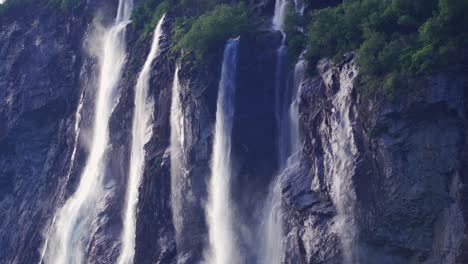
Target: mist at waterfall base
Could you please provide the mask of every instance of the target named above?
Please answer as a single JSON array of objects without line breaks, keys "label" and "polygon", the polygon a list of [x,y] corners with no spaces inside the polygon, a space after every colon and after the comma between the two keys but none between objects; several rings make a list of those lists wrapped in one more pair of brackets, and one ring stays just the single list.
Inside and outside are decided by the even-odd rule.
[{"label": "mist at waterfall base", "polygon": [[99,71],[99,77],[95,101],[93,135],[91,140],[90,151],[77,188],[74,194],[69,197],[62,207],[58,209],[50,233],[50,237],[44,238],[46,247],[43,262],[60,264],[67,263],[72,264],[85,262],[85,251],[92,236],[93,225],[97,225],[95,219],[100,209],[105,206],[105,190],[102,182],[105,172],[105,159],[109,136],[109,122],[111,114],[117,99],[116,88],[120,79],[125,57],[125,28],[129,22],[133,4],[131,0],[120,0],[115,21],[113,25],[105,30],[100,43],[94,43],[95,46],[100,46],[102,51],[98,57]]},{"label": "mist at waterfall base", "polygon": [[165,16],[164,14],[160,19],[155,29],[151,49],[140,73],[135,87],[134,112],[132,130],[132,141],[130,159],[130,166],[129,177],[127,185],[127,194],[124,215],[124,222],[121,240],[122,250],[118,262],[120,264],[129,264],[133,263],[133,259],[135,248],[136,212],[136,208],[138,200],[138,190],[140,185],[145,163],[145,144],[150,140],[153,133],[152,126],[154,103],[153,98],[148,97],[149,87],[149,82],[151,71],[152,62],[159,54],[159,43],[163,33],[162,26]]}]

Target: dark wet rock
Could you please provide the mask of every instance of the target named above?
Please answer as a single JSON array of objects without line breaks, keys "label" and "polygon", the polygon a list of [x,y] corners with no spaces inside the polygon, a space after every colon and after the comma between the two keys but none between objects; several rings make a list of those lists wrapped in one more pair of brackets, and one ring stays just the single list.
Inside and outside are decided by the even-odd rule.
[{"label": "dark wet rock", "polygon": [[0,108],[0,229],[2,235],[0,239],[0,263],[32,263],[38,260],[43,239],[43,234],[60,199],[74,142],[74,113],[77,106],[80,92],[79,76],[83,61],[81,40],[86,28],[87,16],[65,16],[45,8],[37,8],[33,14],[23,14],[13,18],[4,16],[0,21],[0,100],[2,104]]},{"label": "dark wet rock", "polygon": [[[352,166],[353,218],[357,229],[356,246],[361,263],[468,263],[468,236],[465,223],[468,218],[468,193],[466,174],[468,170],[467,123],[467,79],[463,74],[439,72],[419,82],[407,94],[392,101],[365,96],[356,86],[352,89],[349,115],[356,154]],[[88,146],[93,118],[97,66],[95,59],[86,52],[84,40],[91,32],[89,25],[97,10],[101,10],[104,23],[111,23],[115,12],[115,1],[90,1],[67,15],[43,7],[17,18],[12,16],[0,18],[0,128],[0,263],[35,263],[38,259],[44,235],[56,210],[75,190],[88,154]],[[202,66],[193,67],[190,61],[182,61],[180,75],[186,146],[185,152],[187,172],[178,191],[183,205],[179,212],[172,211],[171,196],[170,111],[175,60],[169,52],[171,28],[175,18],[169,13],[163,29],[167,34],[161,43],[161,56],[154,62],[150,82],[150,93],[154,100],[153,136],[146,146],[145,170],[140,188],[137,215],[135,263],[197,263],[202,260],[207,241],[205,206],[210,165],[217,96],[222,52]],[[338,212],[332,193],[333,183],[326,171],[332,166],[325,156],[335,128],[330,123],[336,115],[332,100],[342,87],[340,76],[354,61],[354,54],[349,52],[339,64],[324,59],[317,68],[321,76],[309,77],[301,84],[300,110],[303,139],[302,152],[290,158],[287,168],[279,175],[285,215],[284,263],[342,263],[343,248],[336,227]],[[281,41],[281,33],[261,29],[254,37],[241,37],[239,55],[233,141],[234,170],[231,191],[237,217],[235,226],[247,263],[255,263],[258,252],[256,233],[262,216],[261,210],[271,184],[277,175],[275,118],[274,111],[276,50]],[[106,162],[105,186],[109,195],[104,198],[106,206],[97,219],[86,257],[89,263],[115,263],[120,251],[120,237],[122,230],[122,212],[128,175],[135,83],[152,41],[151,34],[144,39],[129,26],[127,32],[127,59],[119,89],[119,98],[110,121],[110,142]],[[84,96],[80,137],[74,164],[70,164],[74,143],[75,112],[82,92]],[[273,14],[274,0],[249,1],[259,15]],[[306,10],[335,5],[340,1],[311,1]],[[176,231],[172,221],[174,212],[182,218],[180,237],[176,242]]]},{"label": "dark wet rock", "polygon": [[[464,185],[464,167],[467,159],[463,154],[466,148],[465,138],[466,110],[466,80],[460,75],[438,73],[420,82],[413,93],[392,102],[365,97],[356,87],[352,94],[354,109],[350,114],[358,155],[354,165],[353,186],[356,196],[355,216],[358,233],[357,242],[361,263],[462,263],[466,261],[465,222],[464,196],[466,192]],[[287,226],[286,253],[291,256],[301,256],[299,263],[341,263],[341,242],[330,228],[334,220],[334,210],[329,187],[331,183],[324,175],[324,149],[321,143],[334,132],[332,126],[325,129],[320,124],[328,124],[332,98],[340,88],[339,75],[344,64],[333,65],[326,61],[319,65],[320,78],[310,78],[302,84],[301,117],[305,137],[304,154],[312,169],[304,172],[309,176],[295,184],[297,173],[286,177],[283,197],[287,207]],[[316,202],[311,197],[320,197],[321,201],[305,211],[301,210],[304,202]],[[307,181],[311,183],[308,188],[301,187]],[[291,190],[301,195],[290,196]],[[318,206],[323,209],[318,212],[313,209]]]}]

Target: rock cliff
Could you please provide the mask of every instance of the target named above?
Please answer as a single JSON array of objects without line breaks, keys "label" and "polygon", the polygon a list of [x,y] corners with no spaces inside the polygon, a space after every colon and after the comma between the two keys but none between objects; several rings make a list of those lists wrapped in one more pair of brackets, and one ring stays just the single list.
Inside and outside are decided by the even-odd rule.
[{"label": "rock cliff", "polygon": [[[277,177],[280,181],[284,236],[281,262],[290,264],[305,263],[444,263],[451,264],[468,262],[467,221],[468,217],[466,175],[468,161],[467,132],[467,79],[463,74],[443,70],[419,81],[403,96],[388,98],[371,95],[357,85],[359,70],[354,53],[348,53],[340,63],[322,58],[314,76],[308,75],[300,82],[299,99],[300,150],[290,157],[284,170],[280,171],[276,158],[278,153],[275,113],[275,79],[278,47],[281,43],[281,33],[266,29],[262,24],[254,34],[240,38],[236,99],[232,139],[233,177],[231,189],[240,247],[246,263],[259,263],[259,247],[264,242],[259,232],[264,221],[262,211],[271,186]],[[97,31],[95,17],[100,17],[104,25],[111,23],[116,7],[115,1],[89,1],[67,13],[38,5],[35,13],[0,18],[0,133],[0,263],[38,263],[56,211],[75,191],[88,154],[92,130],[97,62],[89,41]],[[163,26],[160,54],[152,65],[149,92],[154,101],[153,136],[146,145],[145,165],[137,206],[134,263],[201,263],[208,242],[205,210],[221,62],[221,54],[201,65],[174,58],[170,49],[172,41],[171,32],[177,19],[177,14],[169,12]],[[104,185],[108,195],[95,223],[85,254],[87,263],[116,263],[121,248],[122,213],[128,175],[135,82],[150,48],[152,33],[143,38],[129,25],[126,31],[127,54],[115,104],[109,124],[109,144],[105,161]],[[181,127],[184,134],[184,145],[180,155],[184,172],[175,185],[171,172],[171,101],[178,95],[181,103]],[[250,1],[249,7],[262,16],[273,11],[273,1]],[[306,8],[315,9],[335,4],[339,1],[320,1]],[[178,65],[179,95],[173,94],[174,73]]]}]

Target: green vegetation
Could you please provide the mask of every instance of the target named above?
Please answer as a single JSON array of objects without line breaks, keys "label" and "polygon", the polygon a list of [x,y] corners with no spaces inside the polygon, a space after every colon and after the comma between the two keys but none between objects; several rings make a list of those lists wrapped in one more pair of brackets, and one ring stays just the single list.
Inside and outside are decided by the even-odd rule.
[{"label": "green vegetation", "polygon": [[180,10],[184,10],[184,13],[186,16],[193,17],[199,16],[201,14],[212,9],[218,4],[220,4],[220,0],[180,0],[179,6],[178,6]]},{"label": "green vegetation", "polygon": [[249,33],[252,30],[249,22],[247,9],[245,5],[241,3],[233,7],[225,4],[217,5],[211,10],[195,18],[183,18],[178,20],[173,31],[173,42],[172,50],[177,51],[182,50],[184,54],[193,54],[198,63],[218,53],[216,51],[220,49],[228,38],[236,37],[240,35]]},{"label": "green vegetation", "polygon": [[311,62],[315,64],[320,57],[331,57],[337,60],[346,52],[353,50],[357,51],[358,57],[358,63],[361,69],[361,82],[371,89],[381,89],[388,94],[392,94],[395,87],[404,87],[411,78],[426,74],[438,67],[450,65],[458,65],[466,63],[468,42],[468,1],[464,0],[346,0],[336,7],[319,10],[313,14],[313,20],[310,26],[308,41],[308,56]]},{"label": "green vegetation", "polygon": [[182,0],[178,2],[167,0],[142,0],[135,9],[132,15],[133,26],[137,32],[139,32],[141,38],[145,38],[154,28],[163,13],[170,11],[178,14],[172,30],[172,45],[171,50],[174,55],[178,55],[181,51],[184,56],[193,56],[194,62],[199,63],[206,59],[216,55],[219,48],[223,46],[225,42],[228,38],[235,37],[250,32],[251,28],[249,20],[249,15],[246,6],[242,3],[232,6],[225,4],[219,4],[217,0]]},{"label": "green vegetation", "polygon": [[171,3],[169,0],[143,0],[135,9],[132,14],[132,22],[133,26],[140,34],[142,38],[146,37],[154,28],[161,17],[165,13],[169,10]]},{"label": "green vegetation", "polygon": [[305,21],[304,17],[297,13],[293,5],[294,4],[289,3],[286,12],[285,20],[284,25],[284,31],[287,37],[286,39],[288,50],[288,57],[290,62],[294,63],[300,55],[304,49],[306,44],[306,37],[302,31],[302,29],[305,25]]}]

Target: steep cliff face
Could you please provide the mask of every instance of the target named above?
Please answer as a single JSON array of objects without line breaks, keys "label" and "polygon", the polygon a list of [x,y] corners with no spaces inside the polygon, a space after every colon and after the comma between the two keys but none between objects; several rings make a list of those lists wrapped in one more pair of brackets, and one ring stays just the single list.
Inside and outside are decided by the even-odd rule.
[{"label": "steep cliff face", "polygon": [[[284,234],[281,263],[295,264],[300,263],[463,263],[468,262],[466,232],[468,190],[465,186],[468,153],[466,127],[467,79],[461,74],[440,72],[419,82],[407,95],[390,100],[370,96],[354,85],[360,71],[351,52],[337,65],[326,59],[318,63],[318,76],[308,76],[301,82],[299,97],[299,122],[302,138],[300,151],[290,157],[283,171],[278,172],[277,124],[275,118],[275,81],[277,54],[282,35],[262,27],[254,36],[240,37],[235,108],[232,135],[233,170],[230,190],[235,218],[233,222],[244,263],[259,263],[264,237],[259,234],[265,221],[262,209],[267,201],[269,188],[277,177],[281,188]],[[68,14],[42,7],[36,13],[17,18],[7,17],[0,22],[0,136],[0,263],[34,263],[39,261],[57,210],[76,191],[88,154],[93,122],[98,66],[90,41],[98,31],[92,20],[98,12],[104,24],[110,24],[115,14],[115,0],[84,4]],[[145,165],[138,196],[134,263],[200,263],[208,243],[208,231],[205,210],[212,152],[217,93],[221,67],[220,55],[197,66],[186,60],[177,61],[170,50],[176,14],[169,12],[164,22],[159,57],[152,63],[149,93],[154,102],[151,139],[145,146]],[[129,173],[135,86],[139,72],[150,49],[152,34],[143,38],[129,26],[126,31],[127,54],[109,125],[109,144],[106,150],[104,185],[107,194],[102,200],[84,256],[88,263],[116,263],[121,251],[122,216]],[[171,160],[176,155],[171,146],[171,109],[175,95],[179,100],[179,124],[183,137],[183,145],[179,154],[181,174],[171,176]],[[258,14],[272,15],[274,1],[249,1]],[[339,3],[333,0],[308,3],[307,8],[314,9]],[[178,65],[179,93],[173,94],[174,72]]]},{"label": "steep cliff face", "polygon": [[0,204],[1,211],[0,226],[3,234],[0,239],[1,252],[0,257],[3,263],[28,263],[40,254],[38,246],[42,243],[43,226],[49,221],[62,192],[64,175],[68,173],[68,165],[74,142],[74,113],[79,101],[79,79],[82,62],[82,37],[86,28],[86,16],[66,16],[59,14],[51,14],[50,10],[38,8],[33,16],[26,15],[3,21],[0,25],[0,99],[2,103],[0,110]]},{"label": "steep cliff face", "polygon": [[401,97],[393,101],[370,98],[348,82],[358,74],[352,54],[348,59],[335,66],[325,59],[317,66],[320,76],[306,80],[302,83],[301,110],[302,129],[305,136],[303,169],[287,175],[283,187],[283,197],[288,212],[286,217],[288,229],[286,252],[288,263],[342,263],[343,259],[353,263],[464,263],[465,259],[464,167],[466,163],[465,149],[466,125],[465,95],[466,81],[462,75],[437,74],[423,81],[406,97]]}]

